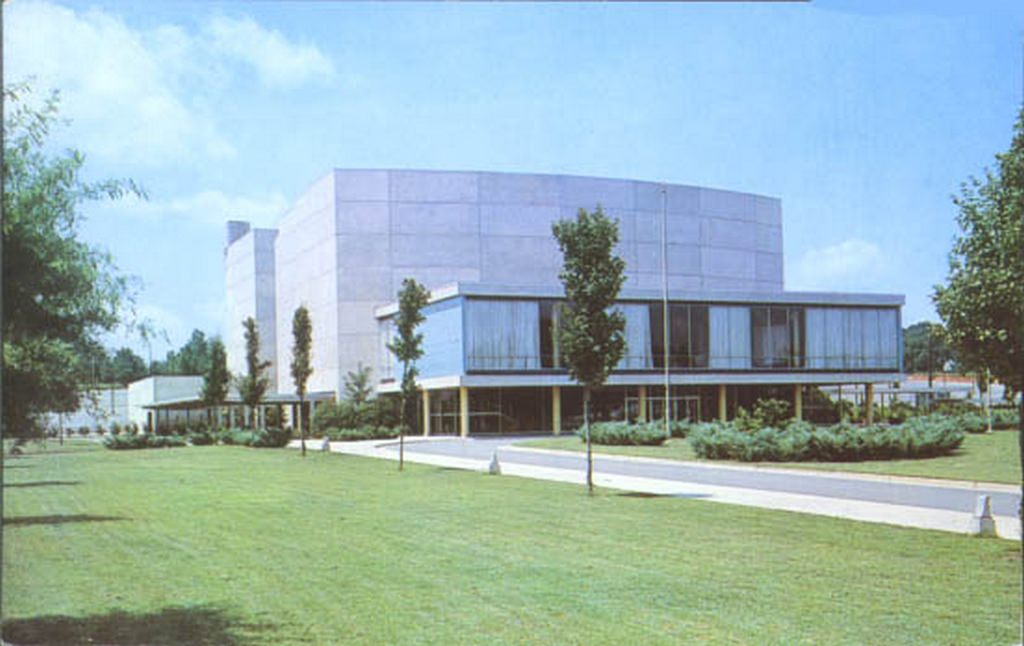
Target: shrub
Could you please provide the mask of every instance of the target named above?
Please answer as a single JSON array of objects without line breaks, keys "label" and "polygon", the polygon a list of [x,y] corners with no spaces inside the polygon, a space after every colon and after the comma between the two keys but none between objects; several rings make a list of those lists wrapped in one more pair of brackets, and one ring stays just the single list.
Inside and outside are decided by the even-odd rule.
[{"label": "shrub", "polygon": [[992,421],[994,429],[1014,429],[1019,427],[1019,411],[1015,409],[1001,408],[992,408]]},{"label": "shrub", "polygon": [[88,426],[80,426],[77,430],[78,434],[83,437],[88,436],[91,430]]},{"label": "shrub", "polygon": [[985,415],[975,412],[958,415],[956,418],[961,428],[964,432],[975,434],[988,432],[988,419]]},{"label": "shrub", "polygon": [[327,437],[332,441],[352,441],[378,439],[390,439],[398,436],[399,430],[397,426],[362,426],[353,428],[330,428],[326,430]]},{"label": "shrub", "polygon": [[222,429],[219,435],[219,439],[222,444],[229,445],[249,445],[252,441],[253,431],[236,428]]},{"label": "shrub", "polygon": [[761,427],[770,427],[781,428],[792,417],[790,404],[784,400],[767,398],[758,399],[753,409],[753,417],[760,422]]},{"label": "shrub", "polygon": [[829,461],[834,462],[932,457],[952,452],[962,443],[964,435],[956,418],[935,415],[913,418],[903,425],[887,427],[873,426],[861,427],[846,423],[816,429],[806,422],[792,421],[782,429],[767,427],[753,432],[740,430],[733,422],[703,424],[695,428],[690,434],[690,444],[698,456],[709,459],[730,459],[744,461]]},{"label": "shrub", "polygon": [[933,411],[937,413],[943,413],[947,415],[962,415],[975,413],[979,413],[979,407],[968,401],[956,399],[936,399],[933,405]]},{"label": "shrub", "polygon": [[186,445],[185,440],[179,437],[161,436],[153,434],[144,434],[130,435],[121,434],[107,436],[103,442],[106,448],[114,450],[181,447]]},{"label": "shrub", "polygon": [[291,439],[291,428],[268,428],[259,430],[252,434],[251,441],[248,445],[255,448],[280,448],[286,446]]},{"label": "shrub", "polygon": [[218,439],[218,435],[207,429],[202,429],[190,433],[188,437],[189,442],[194,446],[212,445],[217,443]]},{"label": "shrub", "polygon": [[918,414],[917,409],[908,403],[900,401],[894,401],[890,406],[881,408],[879,419],[883,419],[891,424],[901,424],[910,418]]},{"label": "shrub", "polygon": [[291,438],[291,429],[285,428],[272,428],[251,430],[232,428],[234,429],[224,429],[214,436],[219,438],[220,442],[227,445],[247,446],[257,448],[279,448],[287,445]]},{"label": "shrub", "polygon": [[[599,422],[590,425],[591,441],[596,444],[609,445],[661,445],[666,439],[663,423],[654,422],[631,424],[627,422]],[[585,436],[582,429],[577,432],[582,440],[585,441]]]},{"label": "shrub", "polygon": [[398,425],[399,419],[397,399],[388,397],[377,397],[377,398],[358,404],[348,400],[337,402],[330,402],[318,405],[311,424],[315,434],[322,434],[329,429],[353,429],[363,427],[393,427]]}]

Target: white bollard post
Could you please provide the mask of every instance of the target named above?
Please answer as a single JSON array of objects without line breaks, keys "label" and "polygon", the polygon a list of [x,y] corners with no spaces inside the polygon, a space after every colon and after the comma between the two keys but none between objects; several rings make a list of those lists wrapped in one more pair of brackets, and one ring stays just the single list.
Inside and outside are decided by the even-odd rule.
[{"label": "white bollard post", "polygon": [[996,532],[995,523],[991,508],[991,499],[989,495],[979,495],[976,504],[969,531],[969,533],[979,536],[988,537],[992,537],[996,536]]},{"label": "white bollard post", "polygon": [[489,474],[494,475],[501,475],[501,471],[500,464],[498,458],[497,449],[492,454],[492,458],[489,467]]}]

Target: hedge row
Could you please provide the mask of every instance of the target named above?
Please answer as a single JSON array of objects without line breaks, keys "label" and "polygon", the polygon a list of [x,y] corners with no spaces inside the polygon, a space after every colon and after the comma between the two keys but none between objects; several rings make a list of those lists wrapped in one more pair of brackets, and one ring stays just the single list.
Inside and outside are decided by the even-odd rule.
[{"label": "hedge row", "polygon": [[[660,445],[666,440],[665,431],[663,423],[652,422],[633,424],[625,422],[598,422],[590,424],[590,434],[592,443],[606,445],[645,445],[649,446]],[[579,429],[577,433],[582,441],[586,441],[585,429]]]},{"label": "hedge row", "polygon": [[198,431],[187,436],[146,434],[124,434],[107,436],[103,442],[107,449],[117,450],[182,447],[189,443],[193,445],[210,445],[218,442],[228,445],[242,445],[257,448],[278,448],[286,446],[291,438],[291,429],[271,428],[258,430],[226,429],[219,431]]},{"label": "hedge row", "polygon": [[399,428],[396,426],[383,426],[365,425],[349,428],[342,428],[330,427],[324,430],[324,434],[332,441],[349,441],[379,439],[389,439],[399,436]]},{"label": "hedge row", "polygon": [[138,434],[136,435],[111,435],[106,437],[103,442],[104,446],[109,449],[116,450],[142,449],[179,447],[186,446],[186,441],[184,438],[175,436],[160,436],[153,434]]},{"label": "hedge row", "polygon": [[702,458],[748,461],[815,461],[842,462],[933,457],[950,453],[958,448],[965,437],[957,418],[934,415],[926,417],[915,417],[898,426],[875,426],[861,427],[843,423],[827,427],[815,427],[806,422],[794,421],[782,428],[767,427],[753,432],[743,432],[730,422],[702,424],[691,430],[689,442],[695,453]]}]

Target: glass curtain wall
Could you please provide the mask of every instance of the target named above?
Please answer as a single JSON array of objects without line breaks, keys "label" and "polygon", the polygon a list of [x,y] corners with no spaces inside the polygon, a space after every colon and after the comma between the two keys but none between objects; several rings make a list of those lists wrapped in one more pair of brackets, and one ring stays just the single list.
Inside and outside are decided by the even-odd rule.
[{"label": "glass curtain wall", "polygon": [[486,433],[503,434],[524,432],[551,431],[551,400],[550,389],[542,388],[483,388],[469,390],[469,401],[470,434]]},{"label": "glass curtain wall", "polygon": [[540,304],[535,301],[467,299],[464,305],[466,365],[469,370],[532,370],[540,368]]},{"label": "glass curtain wall", "polygon": [[[668,359],[670,368],[707,368],[709,361],[709,335],[708,306],[669,303],[669,348]],[[663,303],[651,303],[647,305],[650,330],[650,361],[645,367],[664,368],[665,363]]]},{"label": "glass curtain wall", "polygon": [[804,308],[796,307],[763,306],[750,308],[751,321],[752,365],[757,368],[798,368],[804,366]]},{"label": "glass curtain wall", "polygon": [[816,307],[806,309],[806,345],[807,367],[814,369],[868,369],[899,370],[898,346],[900,333],[898,319],[898,311],[894,308],[838,308]]},{"label": "glass curtain wall", "polygon": [[752,363],[751,352],[751,337],[750,308],[745,306],[713,306],[709,308],[710,354],[709,366],[714,369],[749,369]]}]

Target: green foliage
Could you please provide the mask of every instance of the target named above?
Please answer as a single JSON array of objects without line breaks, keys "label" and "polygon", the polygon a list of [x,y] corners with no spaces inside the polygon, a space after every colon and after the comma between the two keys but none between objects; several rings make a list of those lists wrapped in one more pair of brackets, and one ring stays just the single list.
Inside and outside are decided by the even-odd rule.
[{"label": "green foliage", "polygon": [[311,361],[312,327],[308,310],[305,306],[299,306],[293,314],[292,331],[293,336],[292,359],[290,366],[290,371],[299,401],[299,413],[297,423],[300,429],[302,442],[301,446],[302,456],[306,454],[306,441],[307,429],[302,419],[305,408],[305,399],[307,382],[313,371]]},{"label": "green foliage", "polygon": [[187,438],[189,443],[194,446],[212,445],[217,443],[219,434],[209,429],[204,429],[200,430],[195,430],[188,434]]},{"label": "green foliage", "polygon": [[263,361],[259,360],[260,346],[259,332],[256,321],[251,317],[247,317],[243,322],[246,351],[246,362],[247,370],[246,374],[239,378],[237,386],[242,400],[252,411],[260,404],[269,386],[269,379],[263,373],[270,365],[270,361]]},{"label": "green foliage", "polygon": [[398,407],[398,403],[394,397],[379,397],[360,404],[347,400],[343,400],[339,402],[328,402],[318,405],[312,421],[314,431],[321,434],[326,430],[331,428],[344,429],[352,429],[365,426],[379,426],[392,427],[400,423]]},{"label": "green foliage", "polygon": [[887,406],[880,406],[878,410],[879,418],[884,420],[891,424],[900,424],[904,422],[908,419],[918,414],[917,409],[910,404],[900,401],[895,401]]},{"label": "green foliage", "polygon": [[413,278],[404,278],[399,295],[399,311],[394,320],[396,335],[388,344],[388,348],[403,365],[403,371],[401,389],[401,426],[405,429],[410,405],[417,392],[416,377],[419,374],[414,362],[422,356],[422,334],[416,333],[416,329],[424,319],[422,311],[430,299],[430,292]]},{"label": "green foliage", "polygon": [[331,441],[353,441],[377,439],[388,439],[397,437],[399,434],[399,426],[386,426],[364,425],[347,428],[340,428],[332,427],[326,429],[325,434]]},{"label": "green foliage", "polygon": [[218,436],[221,443],[227,445],[247,446],[255,448],[281,448],[287,445],[291,438],[291,430],[284,428],[246,429],[233,428],[220,431]]},{"label": "green foliage", "polygon": [[147,369],[145,361],[129,348],[123,347],[116,351],[111,359],[110,366],[110,380],[115,383],[125,386],[130,383],[147,376]]},{"label": "green foliage", "polygon": [[753,409],[753,417],[760,421],[763,426],[781,427],[792,418],[791,409],[791,405],[784,400],[768,398],[764,398],[757,401]]},{"label": "green foliage", "polygon": [[584,386],[595,387],[601,386],[625,352],[626,346],[624,335],[625,319],[622,313],[612,308],[625,280],[625,262],[613,253],[619,238],[618,223],[608,218],[599,205],[593,213],[580,209],[575,220],[561,220],[553,224],[552,230],[563,254],[563,267],[559,275],[564,286],[567,303],[562,311],[561,325],[558,329],[561,356],[573,379]]},{"label": "green foliage", "polygon": [[356,370],[347,372],[344,383],[344,387],[347,399],[357,404],[362,404],[369,400],[373,392],[373,387],[371,381],[372,369],[368,366],[364,366],[359,362]]},{"label": "green foliage", "polygon": [[1015,392],[1024,391],[1024,288],[1024,219],[1024,108],[1018,114],[1010,149],[996,156],[996,170],[986,170],[984,182],[971,177],[954,201],[959,210],[957,221],[961,232],[955,241],[950,257],[950,268],[946,285],[936,286],[934,298],[939,315],[945,323],[948,341],[970,370],[990,369],[992,375]]},{"label": "green foliage", "polygon": [[992,408],[993,429],[1006,429],[1019,427],[1020,421],[1019,411],[1015,409],[1003,408]]},{"label": "green foliage", "polygon": [[[666,439],[664,425],[657,422],[639,423],[632,424],[627,422],[599,422],[591,425],[590,432],[591,441],[597,444],[606,445],[635,445],[654,446],[663,444]],[[587,441],[584,433],[581,429],[578,433],[582,441]]]},{"label": "green foliage", "polygon": [[294,311],[292,326],[293,337],[292,360],[290,368],[297,394],[302,402],[306,393],[306,384],[313,371],[311,361],[312,327],[308,310],[305,306],[300,306]]},{"label": "green foliage", "polygon": [[222,406],[227,397],[231,379],[231,375],[227,368],[226,352],[223,342],[218,338],[214,338],[210,344],[210,351],[209,366],[205,373],[201,394],[202,401],[206,406],[217,407]]},{"label": "green foliage", "polygon": [[945,366],[951,361],[955,361],[955,357],[945,339],[945,330],[941,324],[930,322],[920,322],[903,329],[904,357],[904,370],[909,373],[935,373],[944,371]]},{"label": "green foliage", "polygon": [[178,351],[168,351],[165,361],[155,361],[153,367],[154,374],[177,375],[200,375],[208,373],[211,368],[213,339],[208,339],[202,331],[194,328],[189,339]]},{"label": "green foliage", "polygon": [[967,433],[984,433],[988,431],[988,417],[979,413],[967,413],[955,417],[961,429]]},{"label": "green foliage", "polygon": [[258,430],[253,434],[252,439],[249,445],[254,448],[284,448],[290,441],[292,436],[290,429],[284,428],[268,428]]},{"label": "green foliage", "polygon": [[77,384],[89,368],[81,365],[78,351],[118,324],[121,307],[134,296],[128,279],[119,275],[110,255],[77,239],[83,218],[79,210],[84,201],[119,198],[129,193],[143,194],[131,180],[109,180],[91,183],[82,180],[84,156],[71,148],[53,157],[47,152],[60,147],[47,143],[51,126],[57,121],[58,99],[55,92],[37,109],[25,100],[30,91],[26,84],[4,87],[2,226],[3,324],[3,427],[5,436],[22,436],[43,431],[32,419],[45,411],[72,412],[78,407]]},{"label": "green foliage", "polygon": [[732,423],[719,422],[700,425],[691,432],[689,442],[695,453],[702,458],[748,461],[814,461],[837,462],[935,457],[951,453],[959,447],[965,436],[957,419],[943,416],[914,417],[900,426],[856,426],[846,423],[817,428],[804,421],[792,421],[783,428],[765,427],[752,432],[742,431]]},{"label": "green foliage", "polygon": [[148,449],[157,448],[173,448],[186,446],[186,440],[181,437],[171,435],[163,436],[152,434],[136,434],[132,435],[122,434],[120,435],[111,435],[104,438],[103,443],[106,448],[114,450]]}]

